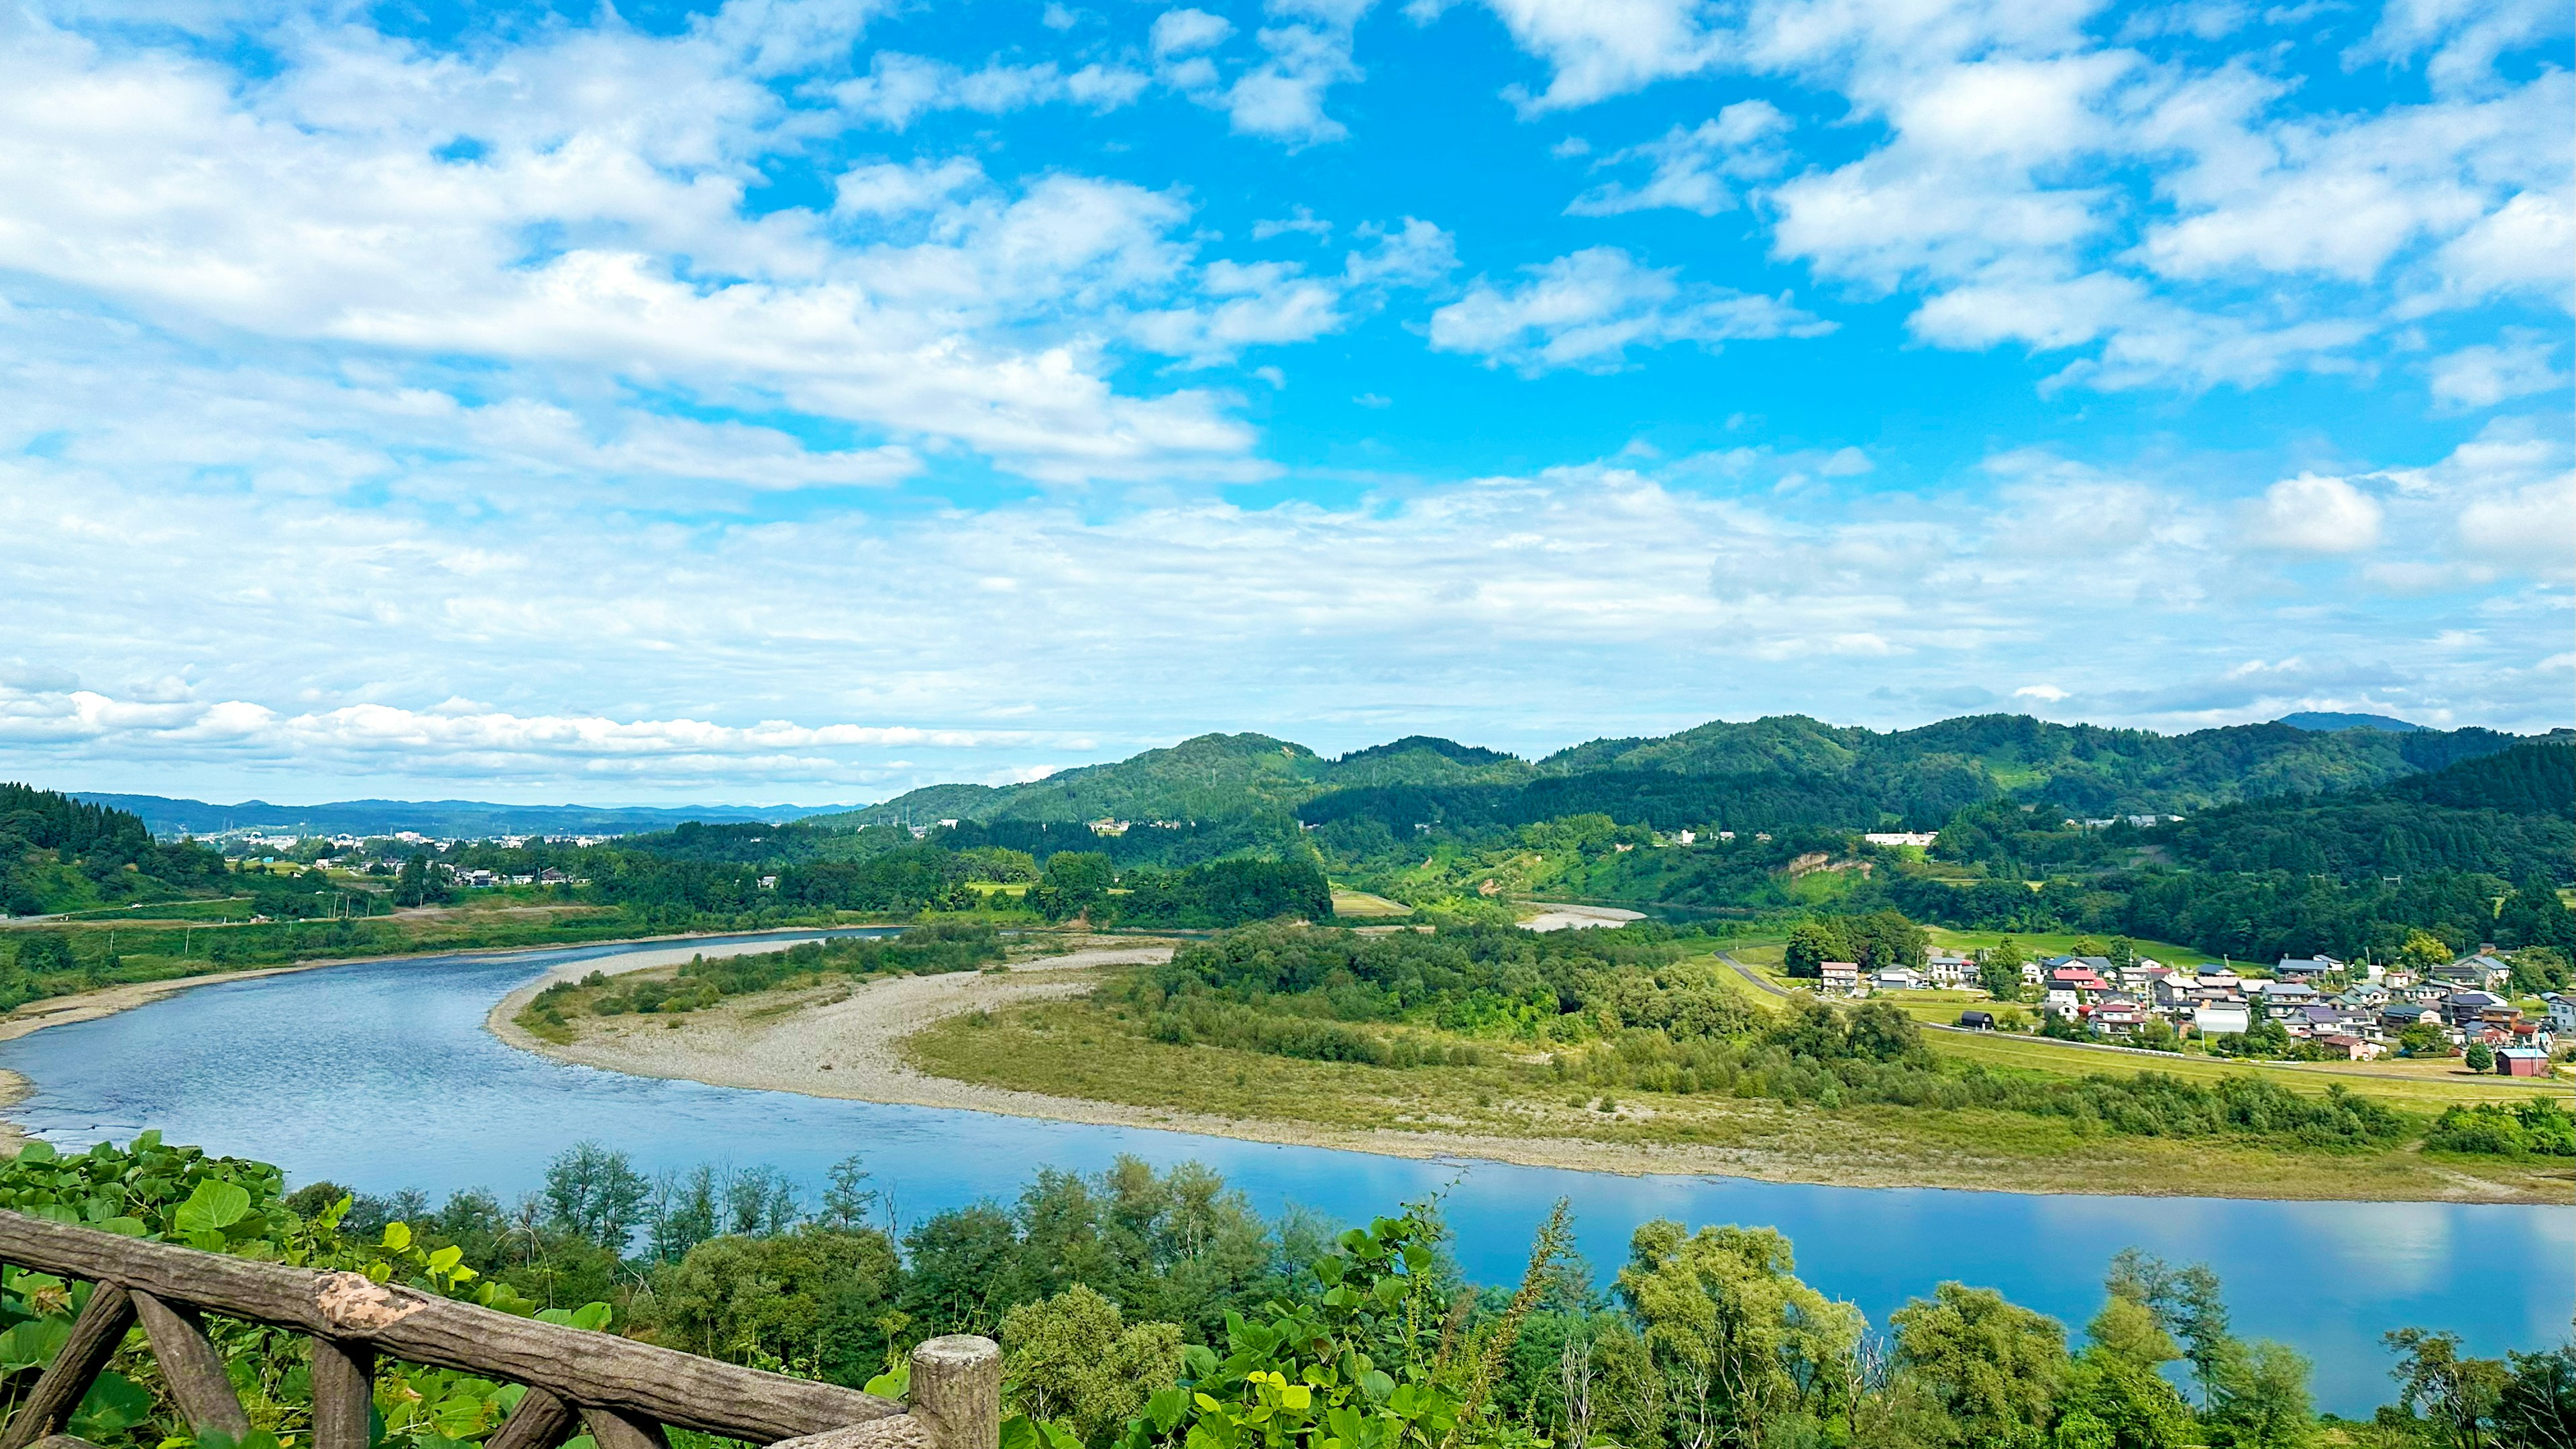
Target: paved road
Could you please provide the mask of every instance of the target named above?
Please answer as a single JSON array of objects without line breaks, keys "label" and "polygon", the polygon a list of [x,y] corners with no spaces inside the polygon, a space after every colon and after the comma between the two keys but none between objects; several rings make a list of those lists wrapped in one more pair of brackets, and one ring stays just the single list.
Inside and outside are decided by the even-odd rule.
[{"label": "paved road", "polygon": [[1719,959],[1724,962],[1745,980],[1760,990],[1775,997],[1788,998],[1792,993],[1771,983],[1732,956],[1731,952],[1719,952]]}]

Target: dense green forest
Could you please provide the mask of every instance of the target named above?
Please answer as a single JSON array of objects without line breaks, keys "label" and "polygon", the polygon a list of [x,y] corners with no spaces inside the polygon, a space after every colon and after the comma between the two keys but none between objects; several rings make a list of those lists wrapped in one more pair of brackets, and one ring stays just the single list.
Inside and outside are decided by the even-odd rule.
[{"label": "dense green forest", "polygon": [[[2235,726],[2179,735],[2048,723],[2024,716],[1972,716],[1889,734],[1786,715],[1743,723],[1713,722],[1669,737],[1595,740],[1534,761],[1420,736],[1326,760],[1302,746],[1254,734],[1204,736],[1120,762],[1069,770],[1023,786],[932,786],[843,818],[872,823],[984,820],[1185,819],[1292,812],[1311,823],[1368,816],[1402,833],[1419,824],[1516,825],[1599,809],[1629,824],[1760,828],[1799,823],[1935,829],[1955,810],[1985,799],[2009,799],[2065,814],[2187,813],[2238,800],[2371,787],[2510,747],[2518,737],[2483,729],[2397,733],[2365,728],[2322,733],[2282,724]],[[1808,794],[1828,801],[1796,814]]]},{"label": "dense green forest", "polygon": [[[2129,1249],[2107,1254],[2100,1308],[2079,1334],[1990,1290],[1944,1281],[1877,1324],[1798,1277],[1794,1244],[1769,1227],[1647,1222],[1605,1284],[1573,1255],[1563,1206],[1538,1231],[1520,1284],[1475,1286],[1457,1271],[1436,1200],[1346,1230],[1299,1212],[1267,1221],[1208,1169],[1124,1160],[1096,1176],[1041,1169],[1014,1199],[951,1208],[899,1226],[857,1158],[838,1164],[816,1200],[774,1168],[701,1168],[646,1178],[620,1151],[585,1143],[555,1158],[539,1191],[512,1205],[489,1193],[359,1195],[325,1181],[288,1193],[276,1169],[146,1137],[67,1156],[40,1142],[0,1168],[0,1207],[249,1257],[363,1271],[432,1292],[757,1366],[898,1394],[908,1346],[940,1332],[982,1332],[1004,1345],[1006,1444],[1033,1449],[1472,1449],[1566,1444],[1644,1449],[1793,1446],[1815,1449],[2297,1449],[2328,1429],[2361,1449],[2558,1445],[2576,1435],[2576,1345],[2477,1359],[2452,1334],[2397,1328],[2384,1336],[2396,1399],[2366,1422],[2323,1421],[2312,1411],[2306,1360],[2285,1345],[2237,1336],[2216,1275]],[[387,1449],[453,1449],[488,1438],[520,1391],[470,1374],[381,1364],[375,1392]],[[301,1335],[219,1322],[212,1330],[263,1447],[307,1436],[312,1412]],[[135,1333],[69,1426],[105,1449],[191,1444]],[[15,1371],[62,1343],[88,1287],[13,1268],[0,1277],[0,1356]]]},{"label": "dense green forest", "polygon": [[222,870],[220,854],[185,843],[159,844],[134,814],[78,801],[62,794],[14,783],[0,783],[0,913],[18,915],[175,897],[204,886]]}]

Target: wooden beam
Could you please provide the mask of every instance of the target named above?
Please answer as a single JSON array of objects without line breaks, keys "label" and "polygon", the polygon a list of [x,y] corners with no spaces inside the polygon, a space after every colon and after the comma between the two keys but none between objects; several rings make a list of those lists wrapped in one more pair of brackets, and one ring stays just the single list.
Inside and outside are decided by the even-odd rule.
[{"label": "wooden beam", "polygon": [[146,1292],[131,1293],[136,1313],[148,1336],[154,1357],[181,1415],[199,1435],[216,1432],[238,1442],[250,1433],[250,1421],[228,1376],[223,1359],[207,1337],[200,1315],[192,1307],[167,1305]]},{"label": "wooden beam", "polygon": [[0,1449],[24,1449],[41,1439],[60,1434],[135,1321],[135,1310],[127,1290],[110,1282],[97,1282],[81,1312],[76,1316],[64,1344],[0,1435]]},{"label": "wooden beam", "polygon": [[505,1422],[484,1441],[483,1449],[556,1449],[573,1436],[579,1424],[578,1413],[560,1398],[543,1388],[528,1388]]},{"label": "wooden beam", "polygon": [[[170,1304],[287,1327],[345,1342],[371,1343],[386,1357],[544,1388],[571,1403],[614,1409],[634,1417],[763,1444],[899,1414],[904,1406],[852,1389],[754,1370],[597,1332],[538,1322],[400,1287],[372,1283],[358,1273],[327,1274],[133,1239],[0,1211],[0,1260],[62,1275],[136,1287]],[[0,1443],[0,1449],[27,1449],[24,1443]]]},{"label": "wooden beam", "polygon": [[913,1350],[908,1397],[911,1416],[922,1424],[933,1449],[999,1449],[1001,1352],[993,1340],[973,1335],[950,1335],[927,1340]]},{"label": "wooden beam", "polygon": [[315,1335],[311,1340],[312,1449],[370,1449],[373,1438],[373,1384],[375,1352],[370,1344]]},{"label": "wooden beam", "polygon": [[665,1427],[657,1421],[627,1414],[616,1410],[592,1407],[583,1412],[584,1421],[599,1449],[669,1449]]}]

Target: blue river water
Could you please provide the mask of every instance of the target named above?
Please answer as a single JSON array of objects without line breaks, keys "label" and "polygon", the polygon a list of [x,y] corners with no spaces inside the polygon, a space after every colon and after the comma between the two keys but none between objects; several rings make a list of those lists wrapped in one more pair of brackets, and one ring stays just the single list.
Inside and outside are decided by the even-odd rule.
[{"label": "blue river water", "polygon": [[2124,1245],[2212,1266],[2225,1282],[2239,1333],[2291,1342],[2316,1361],[2319,1405],[2359,1416],[2390,1395],[2381,1332],[2408,1324],[2459,1331],[2479,1354],[2558,1343],[2576,1314],[2576,1208],[2435,1204],[2317,1203],[1825,1187],[1694,1176],[1637,1177],[1464,1161],[1433,1161],[707,1086],[561,1065],[502,1045],[481,1026],[494,1001],[553,965],[622,949],[592,947],[506,956],[463,955],[360,964],[200,987],[121,1015],[47,1029],[0,1045],[0,1066],[31,1078],[36,1091],[7,1114],[28,1130],[67,1147],[159,1127],[169,1140],[277,1163],[295,1183],[325,1177],[364,1190],[490,1188],[508,1199],[537,1187],[549,1157],[585,1138],[627,1151],[644,1171],[709,1162],[780,1167],[806,1183],[812,1201],[829,1164],[857,1152],[907,1221],[984,1197],[1010,1198],[1039,1165],[1096,1171],[1124,1152],[1163,1165],[1194,1159],[1220,1171],[1266,1213],[1294,1203],[1355,1222],[1440,1190],[1464,1268],[1482,1281],[1515,1281],[1535,1227],[1557,1196],[1573,1200],[1584,1252],[1606,1282],[1639,1222],[1771,1224],[1794,1240],[1800,1275],[1829,1295],[1858,1303],[1874,1322],[1946,1278],[1995,1289],[2078,1326],[2100,1307],[2103,1264]]}]

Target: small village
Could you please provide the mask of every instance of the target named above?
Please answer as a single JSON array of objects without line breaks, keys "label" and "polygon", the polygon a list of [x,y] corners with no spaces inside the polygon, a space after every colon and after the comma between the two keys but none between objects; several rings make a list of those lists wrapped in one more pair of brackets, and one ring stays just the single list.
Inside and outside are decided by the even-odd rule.
[{"label": "small village", "polygon": [[[2368,1061],[2385,1055],[2446,1056],[2459,1051],[2505,1075],[2546,1076],[2558,1041],[2576,1041],[2576,993],[2549,992],[2531,1012],[2506,995],[2512,966],[2484,944],[2477,952],[2421,971],[2321,956],[2282,959],[2269,968],[2173,967],[2143,956],[2124,966],[2103,955],[2058,955],[2022,963],[2025,997],[2036,993],[2042,1022],[2058,1026],[2054,1034],[2086,1036],[2113,1044],[2172,1046],[2195,1037],[2219,1053],[2274,1024],[2299,1057]],[[1980,963],[1973,955],[1935,948],[1922,967],[1865,971],[1855,962],[1823,962],[1819,994],[1853,997],[1892,992],[1980,989]],[[2021,1014],[2017,1005],[1963,1011],[1957,1025],[1974,1031],[2009,1027]]]}]

